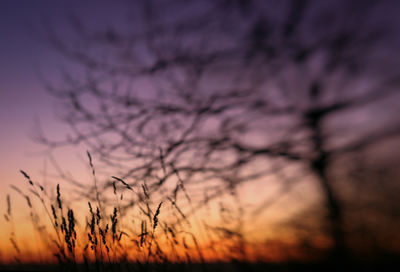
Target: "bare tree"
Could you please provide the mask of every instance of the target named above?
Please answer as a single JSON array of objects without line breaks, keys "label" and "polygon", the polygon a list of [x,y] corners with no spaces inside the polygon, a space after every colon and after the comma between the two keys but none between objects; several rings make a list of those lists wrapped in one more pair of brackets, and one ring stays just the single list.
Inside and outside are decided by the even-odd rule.
[{"label": "bare tree", "polygon": [[[377,142],[400,134],[400,122],[394,116],[399,111],[387,104],[389,100],[397,98],[400,81],[397,59],[392,54],[391,33],[380,28],[375,19],[381,5],[390,5],[384,1],[226,1],[193,1],[189,3],[178,1],[145,1],[130,23],[129,27],[111,26],[106,29],[89,29],[75,17],[70,20],[76,34],[75,39],[68,41],[59,38],[50,27],[47,32],[53,46],[79,68],[79,75],[64,72],[65,85],[61,86],[47,85],[48,90],[66,105],[63,121],[69,125],[71,133],[64,140],[56,141],[50,140],[39,131],[37,139],[51,147],[83,143],[106,165],[131,185],[146,182],[150,193],[169,189],[166,195],[176,200],[177,193],[201,182],[208,199],[230,190],[234,195],[239,184],[292,171],[315,180],[323,196],[329,235],[333,242],[332,253],[335,258],[343,258],[346,254],[346,242],[342,202],[333,178],[336,162],[362,151]],[[296,179],[290,181],[280,180],[285,189],[296,183]],[[204,201],[205,193],[190,196],[197,201]],[[178,183],[171,188],[164,185],[172,181]],[[367,123],[359,121],[366,116],[370,117]],[[268,200],[257,211],[267,207]],[[137,10],[140,5],[133,5],[133,10]],[[106,181],[105,188],[112,183]]]}]

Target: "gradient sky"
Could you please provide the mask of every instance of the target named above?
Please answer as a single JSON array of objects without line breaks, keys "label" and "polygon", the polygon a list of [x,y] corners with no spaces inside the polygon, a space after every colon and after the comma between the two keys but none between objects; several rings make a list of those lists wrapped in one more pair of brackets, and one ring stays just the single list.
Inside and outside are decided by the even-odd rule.
[{"label": "gradient sky", "polygon": [[[48,165],[41,153],[45,151],[43,147],[33,142],[31,136],[35,122],[39,119],[48,132],[55,135],[62,135],[65,127],[59,124],[55,115],[56,103],[46,92],[38,76],[40,71],[45,78],[53,78],[57,73],[57,69],[61,59],[46,44],[39,33],[42,28],[41,22],[44,19],[55,24],[58,31],[65,33],[65,21],[68,14],[72,12],[80,15],[91,14],[92,18],[101,17],[112,13],[112,8],[93,10],[93,1],[87,1],[83,4],[70,3],[74,1],[52,1],[48,0],[34,1],[25,0],[19,1],[0,1],[0,129],[0,189],[0,206],[3,214],[6,204],[6,195],[11,194],[12,205],[15,222],[21,222],[27,217],[26,202],[9,188],[11,184],[26,189],[26,181],[18,171],[22,169],[29,173],[35,181],[46,182],[43,178]],[[79,151],[70,148],[62,152],[62,156],[57,156],[61,163],[68,163],[67,169],[82,169],[82,162],[77,159]],[[7,232],[9,225],[1,215],[0,224],[1,233],[0,242],[5,248],[10,246]],[[96,7],[101,7],[100,1],[96,1]],[[27,232],[33,232],[28,227]],[[77,168],[73,167],[75,161]],[[80,150],[82,155],[84,151]]]},{"label": "gradient sky", "polygon": [[[0,202],[1,212],[4,212],[6,194],[11,192],[9,185],[13,184],[21,188],[27,185],[26,181],[18,171],[22,169],[30,174],[34,180],[43,181],[43,172],[50,167],[48,162],[41,155],[45,148],[33,142],[29,136],[33,131],[35,120],[39,120],[49,134],[62,136],[68,128],[60,123],[55,115],[57,102],[47,94],[43,85],[39,78],[39,73],[46,78],[53,78],[57,76],[59,66],[62,61],[61,57],[49,48],[40,36],[42,22],[54,24],[57,32],[64,33],[63,38],[67,38],[68,32],[66,20],[68,14],[74,13],[96,24],[107,22],[107,18],[116,18],[121,17],[121,5],[126,1],[118,1],[118,4],[110,5],[110,1],[96,1],[8,0],[0,0],[0,7],[0,152],[1,156],[0,161]],[[55,151],[55,156],[66,169],[79,173],[85,173],[86,166],[85,147],[71,148]],[[387,8],[380,13],[390,15],[381,17],[389,27],[398,26],[399,21],[394,15],[400,8],[400,0],[395,8]],[[16,208],[25,207],[25,203],[19,202]],[[0,216],[0,229],[5,220]],[[255,194],[258,190],[249,190],[249,194]]]},{"label": "gradient sky", "polygon": [[[0,150],[2,156],[0,166],[1,178],[0,183],[3,188],[7,188],[10,183],[21,184],[21,179],[17,169],[26,167],[34,169],[41,164],[32,156],[37,149],[27,136],[31,129],[35,116],[51,116],[51,103],[35,74],[35,66],[37,67],[41,60],[51,60],[52,56],[35,38],[33,33],[29,31],[29,26],[35,22],[43,10],[43,6],[35,5],[33,1],[0,1],[0,34],[2,38],[0,45],[0,120],[1,133]],[[4,206],[4,196],[5,190],[1,190],[1,201]],[[58,8],[54,4],[52,8]]]},{"label": "gradient sky", "polygon": [[[93,21],[113,15],[113,6],[107,5],[106,9],[103,1],[87,1],[83,3],[76,1],[54,1],[46,0],[34,1],[24,0],[18,1],[6,0],[0,2],[0,34],[1,40],[0,51],[0,152],[2,156],[0,167],[0,184],[4,189],[10,184],[22,185],[24,181],[18,170],[23,169],[35,175],[44,168],[44,161],[40,154],[44,147],[33,142],[31,136],[35,122],[38,118],[49,133],[53,132],[60,136],[65,127],[59,124],[55,115],[56,103],[46,92],[40,79],[39,74],[48,79],[56,76],[60,61],[60,56],[50,49],[40,34],[42,27],[41,23],[45,20],[55,25],[58,32],[66,33],[66,19],[68,14],[89,15]],[[5,189],[0,194],[0,200],[3,206]],[[96,2],[96,9],[94,9],[94,2]],[[71,158],[76,158],[74,153]]]},{"label": "gradient sky", "polygon": [[[1,0],[0,5],[0,36],[2,40],[0,47],[0,149],[3,158],[0,164],[0,171],[1,175],[0,184],[4,187],[8,184],[22,181],[18,170],[22,168],[30,172],[43,168],[43,160],[37,157],[39,151],[44,149],[40,146],[33,143],[29,136],[33,129],[35,119],[39,119],[46,129],[50,132],[59,133],[64,127],[58,123],[55,114],[55,102],[46,92],[38,77],[38,72],[41,71],[45,78],[51,78],[57,74],[57,69],[61,59],[55,52],[51,50],[40,37],[41,23],[43,18],[48,22],[54,23],[58,32],[67,33],[66,20],[68,14],[73,13],[83,16],[88,20],[96,23],[107,20],[107,18],[118,18],[120,10],[117,5],[111,5],[103,1],[60,1],[42,0],[38,1],[22,0],[17,1],[9,0]],[[386,16],[388,26],[396,22],[395,16]],[[396,13],[397,8],[382,10],[382,14]],[[119,0],[119,5],[125,2]],[[4,199],[2,194],[0,200]],[[393,4],[393,0],[388,2]]]},{"label": "gradient sky", "polygon": [[[83,2],[42,0],[38,1],[24,0],[17,1],[11,0],[2,0],[0,4],[0,36],[2,40],[0,44],[0,184],[0,201],[1,213],[5,211],[7,194],[11,195],[15,222],[27,222],[29,217],[26,211],[26,202],[10,188],[11,184],[26,191],[27,182],[18,170],[23,169],[35,180],[45,184],[47,180],[53,187],[56,182],[50,180],[45,174],[50,167],[49,162],[41,155],[45,148],[34,142],[31,137],[36,119],[40,121],[46,132],[52,135],[62,136],[66,131],[67,127],[59,123],[56,114],[57,102],[49,96],[39,78],[39,74],[48,79],[52,79],[58,75],[58,68],[62,61],[61,57],[51,50],[40,35],[43,19],[48,23],[54,24],[54,28],[66,38],[68,31],[66,20],[68,14],[73,13],[83,17],[90,22],[99,24],[107,18],[119,18],[121,10],[118,6],[107,4],[103,1],[87,1]],[[64,169],[71,170],[75,176],[87,174],[87,160],[84,147],[70,147],[54,151],[55,156]],[[0,223],[1,235],[0,244],[14,252],[8,240],[9,225],[1,214]],[[18,233],[33,233],[30,224],[23,224],[18,226]],[[248,191],[249,196],[260,193],[260,189],[254,188]]]}]

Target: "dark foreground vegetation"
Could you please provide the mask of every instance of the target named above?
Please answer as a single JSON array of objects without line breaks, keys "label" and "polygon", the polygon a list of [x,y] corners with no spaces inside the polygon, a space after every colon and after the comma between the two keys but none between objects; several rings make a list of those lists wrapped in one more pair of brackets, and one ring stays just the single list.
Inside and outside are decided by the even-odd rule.
[{"label": "dark foreground vegetation", "polygon": [[309,271],[361,271],[397,271],[400,266],[399,258],[394,258],[379,262],[370,262],[366,261],[360,262],[350,262],[345,264],[339,265],[326,262],[309,263],[305,262],[273,263],[244,263],[240,262],[218,263],[181,263],[177,264],[172,263],[152,264],[148,266],[147,270],[141,265],[133,263],[103,264],[92,264],[88,265],[82,264],[31,264],[0,266],[0,271],[149,271],[159,271],[172,272],[177,271],[212,272],[216,271],[221,272],[237,272],[241,271],[252,272],[270,272]]},{"label": "dark foreground vegetation", "polygon": [[[99,198],[87,202],[87,207],[79,207],[76,211],[81,212],[87,209],[87,214],[83,222],[78,221],[74,211],[69,205],[58,184],[52,198],[50,193],[39,182],[34,182],[26,172],[20,171],[27,181],[28,195],[15,186],[11,187],[25,199],[30,213],[31,222],[47,251],[43,252],[49,261],[24,261],[23,250],[24,245],[18,244],[14,230],[10,234],[10,241],[15,250],[15,259],[9,264],[0,265],[0,271],[141,271],[145,272],[156,271],[255,271],[389,271],[400,267],[399,255],[382,254],[366,258],[349,255],[340,259],[328,249],[324,252],[315,252],[317,256],[309,256],[300,261],[279,261],[271,262],[263,260],[256,261],[247,259],[245,240],[227,228],[219,227],[218,231],[222,231],[228,234],[215,241],[210,233],[207,241],[198,241],[198,234],[190,232],[178,223],[160,219],[162,209],[169,205],[181,214],[182,218],[187,219],[175,202],[154,204],[149,195],[147,186],[143,183],[140,190],[131,186],[122,179],[114,176],[112,184],[115,201],[114,207],[105,207]],[[137,223],[123,224],[123,220],[129,215],[121,210],[117,200],[121,200],[124,192],[135,194],[141,201],[135,204],[140,212],[135,217]],[[222,256],[226,261],[209,261],[205,254],[209,249],[216,254],[213,258],[217,258],[218,251],[223,251]],[[7,212],[3,215],[7,221],[13,224],[13,213],[9,194],[7,200]],[[96,174],[90,153],[87,152],[89,163],[95,183],[95,196],[99,194],[96,187]],[[48,218],[39,217],[37,203]],[[212,248],[218,243],[220,248]]]}]

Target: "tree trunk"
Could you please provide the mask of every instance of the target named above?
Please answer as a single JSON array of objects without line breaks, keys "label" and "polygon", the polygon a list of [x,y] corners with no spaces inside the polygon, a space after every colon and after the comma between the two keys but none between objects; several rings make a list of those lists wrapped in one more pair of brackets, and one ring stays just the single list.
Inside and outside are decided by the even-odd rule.
[{"label": "tree trunk", "polygon": [[327,217],[329,228],[330,235],[333,241],[333,246],[331,252],[331,258],[335,261],[339,261],[341,262],[345,260],[347,256],[347,250],[345,242],[344,224],[342,208],[337,196],[326,174],[326,157],[324,154],[320,154],[312,163],[312,168],[314,172],[317,176],[319,183],[322,188],[325,200],[325,204],[328,212],[328,217]]},{"label": "tree trunk", "polygon": [[329,232],[333,242],[333,246],[331,250],[331,257],[333,261],[340,263],[345,261],[348,255],[345,241],[344,224],[342,206],[327,174],[327,169],[329,164],[330,152],[325,150],[325,139],[322,133],[321,120],[327,115],[324,115],[324,111],[317,111],[312,114],[307,115],[308,123],[310,129],[312,133],[313,149],[315,155],[311,162],[310,166],[312,171],[316,176],[325,198],[325,203],[328,213],[327,217],[329,228]]}]

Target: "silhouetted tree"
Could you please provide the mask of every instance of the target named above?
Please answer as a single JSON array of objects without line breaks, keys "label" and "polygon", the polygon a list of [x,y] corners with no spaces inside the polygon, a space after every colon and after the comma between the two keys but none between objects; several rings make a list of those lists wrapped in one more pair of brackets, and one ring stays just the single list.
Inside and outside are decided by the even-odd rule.
[{"label": "silhouetted tree", "polygon": [[[336,162],[400,132],[400,124],[394,114],[399,114],[398,109],[390,106],[390,100],[397,98],[400,80],[396,57],[393,53],[390,29],[383,29],[379,22],[379,9],[390,2],[380,1],[259,1],[222,0],[218,1],[143,1],[142,5],[132,5],[132,20],[127,26],[111,25],[106,29],[90,29],[74,17],[71,21],[76,37],[68,41],[61,38],[49,27],[47,33],[53,46],[79,67],[74,72],[62,74],[66,83],[61,86],[47,84],[48,90],[65,104],[64,122],[70,126],[70,134],[62,141],[52,141],[39,132],[36,139],[52,147],[83,143],[104,163],[130,184],[146,183],[151,193],[167,189],[167,195],[174,198],[187,187],[200,183],[204,184],[207,199],[218,196],[228,190],[234,194],[239,184],[273,175],[295,171],[299,177],[304,175],[316,181],[320,188],[327,214],[328,232],[333,242],[332,253],[335,258],[342,258],[346,255],[345,232],[342,201],[331,176]],[[171,188],[163,186],[172,180],[178,183]],[[204,201],[203,194],[197,194],[194,199]],[[297,183],[295,179],[284,186]]]}]

